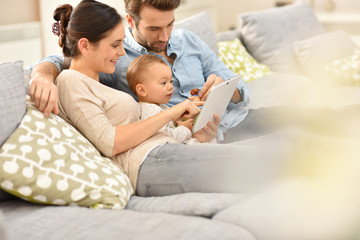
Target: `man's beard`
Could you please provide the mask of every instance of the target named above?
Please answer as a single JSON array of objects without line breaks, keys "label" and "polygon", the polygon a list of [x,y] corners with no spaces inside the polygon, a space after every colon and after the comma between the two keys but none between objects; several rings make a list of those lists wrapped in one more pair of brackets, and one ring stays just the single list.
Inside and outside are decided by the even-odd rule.
[{"label": "man's beard", "polygon": [[161,43],[166,43],[164,42],[150,43],[150,44],[148,43],[142,33],[138,30],[136,32],[136,38],[139,44],[146,48],[148,51],[158,53],[162,52],[166,50],[166,45],[162,48],[155,47],[154,44]]}]

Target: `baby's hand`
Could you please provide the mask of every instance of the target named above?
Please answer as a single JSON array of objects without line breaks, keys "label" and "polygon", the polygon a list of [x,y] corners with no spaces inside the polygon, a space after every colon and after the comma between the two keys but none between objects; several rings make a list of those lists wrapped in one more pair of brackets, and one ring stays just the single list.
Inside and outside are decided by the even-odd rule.
[{"label": "baby's hand", "polygon": [[198,96],[192,96],[188,98],[193,102],[196,102],[201,101],[200,97]]},{"label": "baby's hand", "polygon": [[181,121],[177,121],[175,122],[179,125],[177,126],[183,126],[187,127],[190,131],[192,130],[193,126],[194,119],[186,119],[188,120]]}]

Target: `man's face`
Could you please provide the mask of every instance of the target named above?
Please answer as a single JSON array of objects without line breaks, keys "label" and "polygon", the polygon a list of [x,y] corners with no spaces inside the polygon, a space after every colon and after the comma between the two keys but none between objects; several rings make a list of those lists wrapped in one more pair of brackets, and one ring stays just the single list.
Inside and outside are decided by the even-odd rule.
[{"label": "man's face", "polygon": [[167,48],[167,43],[170,37],[175,19],[173,10],[169,11],[161,11],[151,7],[147,6],[140,11],[139,17],[140,17],[136,27],[135,22],[129,15],[128,20],[129,25],[133,30],[132,34],[137,42],[146,48],[150,51],[158,53],[165,52]]}]

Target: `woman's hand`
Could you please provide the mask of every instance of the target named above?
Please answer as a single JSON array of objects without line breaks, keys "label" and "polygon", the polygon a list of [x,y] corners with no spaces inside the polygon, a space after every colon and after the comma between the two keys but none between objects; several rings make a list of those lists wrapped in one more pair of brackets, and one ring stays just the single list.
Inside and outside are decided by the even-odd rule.
[{"label": "woman's hand", "polygon": [[175,121],[180,120],[194,118],[201,110],[197,107],[204,104],[201,102],[194,103],[189,100],[186,100],[149,118],[144,120],[131,123],[124,125],[120,125],[116,126],[115,141],[112,154],[113,156],[126,151],[140,144],[152,136],[156,133],[166,124],[171,121]]},{"label": "woman's hand", "polygon": [[197,139],[200,142],[209,142],[215,138],[216,138],[218,130],[218,127],[217,127],[220,122],[220,118],[218,114],[214,114],[214,117],[212,123],[210,120],[205,127],[194,133],[193,132],[193,137]]}]

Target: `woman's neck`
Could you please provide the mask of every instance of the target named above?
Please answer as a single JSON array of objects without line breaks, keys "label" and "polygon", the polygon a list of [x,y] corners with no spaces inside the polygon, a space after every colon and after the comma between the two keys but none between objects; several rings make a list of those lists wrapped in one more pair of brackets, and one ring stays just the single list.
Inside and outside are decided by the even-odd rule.
[{"label": "woman's neck", "polygon": [[71,62],[69,69],[75,70],[95,80],[99,82],[99,72],[91,68],[91,65],[87,63],[84,60],[80,59],[72,59]]}]

